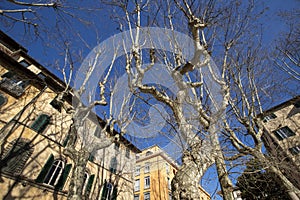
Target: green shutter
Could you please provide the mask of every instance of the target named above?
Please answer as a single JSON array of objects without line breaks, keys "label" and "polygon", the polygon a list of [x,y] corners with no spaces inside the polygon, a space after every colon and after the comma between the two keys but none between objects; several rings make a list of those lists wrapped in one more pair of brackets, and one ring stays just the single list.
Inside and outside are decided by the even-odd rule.
[{"label": "green shutter", "polygon": [[70,138],[70,134],[68,134],[64,140],[63,143],[63,147],[66,147]]},{"label": "green shutter", "polygon": [[44,166],[41,171],[36,180],[36,182],[41,183],[44,181],[45,177],[47,174],[54,161],[54,157],[53,154],[51,154]]},{"label": "green shutter", "polygon": [[67,179],[67,178],[72,166],[72,164],[67,164],[63,171],[63,172],[58,182],[55,187],[55,189],[62,190],[65,183]]},{"label": "green shutter", "polygon": [[111,200],[116,200],[117,198],[118,189],[116,185],[113,189]]},{"label": "green shutter", "polygon": [[91,162],[93,162],[95,159],[94,155],[91,153],[90,152],[88,160]]},{"label": "green shutter", "polygon": [[102,193],[101,200],[106,200],[107,192],[108,192],[107,189],[107,184],[106,179],[103,185],[103,188]]},{"label": "green shutter", "polygon": [[38,117],[32,125],[31,128],[37,132],[40,133],[42,133],[45,129],[49,123],[50,121],[50,117],[48,115],[42,114],[43,115],[39,115]]},{"label": "green shutter", "polygon": [[88,196],[90,192],[94,181],[95,175],[93,174],[92,176],[91,174],[88,180],[88,182],[86,188],[86,193]]}]

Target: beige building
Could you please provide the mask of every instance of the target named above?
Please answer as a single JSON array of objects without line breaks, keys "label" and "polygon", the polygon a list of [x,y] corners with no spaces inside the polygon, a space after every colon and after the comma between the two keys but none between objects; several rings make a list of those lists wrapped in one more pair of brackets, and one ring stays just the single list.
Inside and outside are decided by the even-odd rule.
[{"label": "beige building", "polygon": [[[164,152],[159,146],[156,145],[145,149],[140,153],[136,155],[135,181],[134,188],[134,200],[168,200],[172,199],[171,192],[171,181],[176,173],[179,167],[177,163]],[[210,198],[209,194],[201,187],[199,186],[200,190],[203,191],[199,195],[201,200],[209,200]]]},{"label": "beige building", "polygon": [[[69,138],[69,129],[71,122],[71,116],[62,107],[71,107],[72,93],[64,96],[64,102],[57,101],[57,95],[65,88],[65,84],[27,54],[27,50],[5,34],[0,31],[0,145],[0,199],[46,199],[66,199],[74,165],[73,161],[63,153]],[[133,194],[135,154],[141,152],[125,138],[121,137],[120,142],[116,142],[106,148],[91,152],[84,177],[84,184],[83,193],[87,199],[108,200],[112,199],[125,200],[132,199]],[[83,131],[85,137],[91,139],[88,141],[108,140],[107,135],[116,135],[116,132],[108,132],[104,136],[100,134],[104,126],[104,122],[97,117],[93,117],[86,122],[86,127]],[[76,147],[80,148],[81,143],[80,138]]]},{"label": "beige building", "polygon": [[265,131],[264,138],[264,142],[267,149],[276,160],[277,158],[277,164],[282,170],[285,175],[296,185],[300,188],[300,96],[296,96],[298,97],[293,98],[264,112],[265,114],[262,116],[264,120],[264,127]]}]

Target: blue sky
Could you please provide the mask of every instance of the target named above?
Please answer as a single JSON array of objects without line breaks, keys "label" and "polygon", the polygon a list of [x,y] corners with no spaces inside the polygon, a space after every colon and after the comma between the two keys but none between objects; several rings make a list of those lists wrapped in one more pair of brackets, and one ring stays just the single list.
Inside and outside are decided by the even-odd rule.
[{"label": "blue sky", "polygon": [[[53,38],[46,39],[46,42],[38,39],[30,39],[26,36],[24,38],[24,26],[21,24],[16,24],[9,29],[5,27],[0,22],[0,28],[22,45],[29,50],[29,54],[43,65],[60,77],[60,73],[55,69],[53,65],[58,60],[58,64],[62,64],[63,51],[57,49],[55,43],[51,43]],[[71,21],[71,26],[82,34],[82,39],[88,44],[90,48],[83,45],[80,37],[74,38],[74,40],[69,42],[76,48],[81,49],[83,57],[87,55],[91,48],[118,32],[118,26],[116,23],[112,23],[111,18],[111,14],[106,9],[102,9],[96,14],[90,12],[90,16],[94,23],[87,30],[84,26],[77,24]],[[262,2],[268,9],[260,21],[263,26],[263,40],[266,47],[274,45],[274,39],[278,37],[282,31],[285,31],[286,27],[281,17],[276,14],[280,11],[289,11],[296,8],[300,8],[300,0],[266,0]],[[205,189],[211,194],[218,190],[217,187],[216,175],[214,170],[209,170],[202,182]],[[54,22],[53,18],[56,17],[48,10],[44,10],[41,12],[44,20],[48,23],[53,24]],[[97,7],[92,0],[86,0],[84,6]],[[158,141],[154,139],[144,143],[142,147],[143,147],[152,145]],[[9,3],[1,3],[0,8],[3,7],[9,8]],[[274,103],[279,103],[290,97],[283,95],[282,99]],[[218,194],[213,197],[219,200]],[[69,27],[65,27],[67,31],[72,29]]]}]

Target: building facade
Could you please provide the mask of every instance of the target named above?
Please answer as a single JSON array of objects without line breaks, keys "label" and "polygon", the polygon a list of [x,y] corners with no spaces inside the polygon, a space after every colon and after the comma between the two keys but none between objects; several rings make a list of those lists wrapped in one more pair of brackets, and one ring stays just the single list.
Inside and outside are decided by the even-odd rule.
[{"label": "building facade", "polygon": [[[74,161],[63,152],[69,140],[69,132],[72,118],[64,108],[72,107],[72,92],[64,96],[62,101],[57,100],[58,95],[67,87],[62,81],[27,54],[27,50],[4,33],[0,31],[0,156],[0,199],[66,199],[74,165]],[[84,179],[83,193],[86,199],[108,200],[112,199],[125,200],[132,199],[134,179],[133,174],[135,162],[135,154],[141,152],[125,138],[121,136],[120,140],[107,147],[91,153],[86,168]],[[103,122],[99,117],[88,119],[84,133],[86,138],[91,138],[91,141],[102,140],[109,140],[109,136],[118,134],[114,131],[101,136],[104,127]],[[76,148],[81,148],[82,143],[79,138]]]},{"label": "building facade", "polygon": [[[177,163],[164,152],[159,146],[156,145],[145,149],[140,153],[136,155],[136,166],[134,176],[135,176],[134,193],[134,200],[168,200],[172,199],[171,192],[171,181],[176,173],[179,167]],[[209,200],[210,198],[209,194],[201,187],[199,186],[201,193],[199,196],[201,200]]]},{"label": "building facade", "polygon": [[298,97],[293,98],[264,112],[265,114],[261,117],[263,118],[264,130],[265,130],[263,140],[264,138],[264,143],[268,151],[273,158],[278,166],[282,171],[290,180],[294,184],[300,189],[300,96],[296,96]]}]

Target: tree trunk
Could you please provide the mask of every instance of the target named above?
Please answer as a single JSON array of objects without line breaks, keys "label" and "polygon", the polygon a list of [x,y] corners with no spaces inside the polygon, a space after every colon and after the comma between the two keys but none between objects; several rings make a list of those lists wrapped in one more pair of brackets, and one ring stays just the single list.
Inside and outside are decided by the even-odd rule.
[{"label": "tree trunk", "polygon": [[80,200],[84,199],[83,197],[84,177],[86,166],[86,165],[88,161],[89,154],[88,152],[84,150],[80,150],[78,151],[74,149],[72,149],[74,153],[73,154],[74,160],[73,158],[74,164],[74,168],[72,173],[72,177],[70,183],[68,197],[67,199],[70,200]]},{"label": "tree trunk", "polygon": [[199,186],[200,181],[203,175],[209,166],[213,163],[209,156],[201,155],[201,143],[198,143],[189,150],[186,150],[182,158],[183,164],[177,172],[174,177],[172,181],[172,195],[174,200],[200,200],[200,194],[201,192]]},{"label": "tree trunk", "polygon": [[[220,150],[216,149],[215,162],[217,170],[218,177],[221,188],[223,200],[234,200],[233,193],[233,188],[231,180],[229,179],[227,171],[222,152]],[[219,146],[218,146],[219,148],[221,147]]]},{"label": "tree trunk", "polygon": [[212,151],[214,156],[218,177],[218,178],[221,188],[223,200],[234,200],[233,193],[233,186],[231,181],[228,176],[228,173],[226,167],[225,161],[220,144],[217,132],[218,131],[217,127],[218,121],[213,121],[209,128],[211,144],[212,144]]}]

